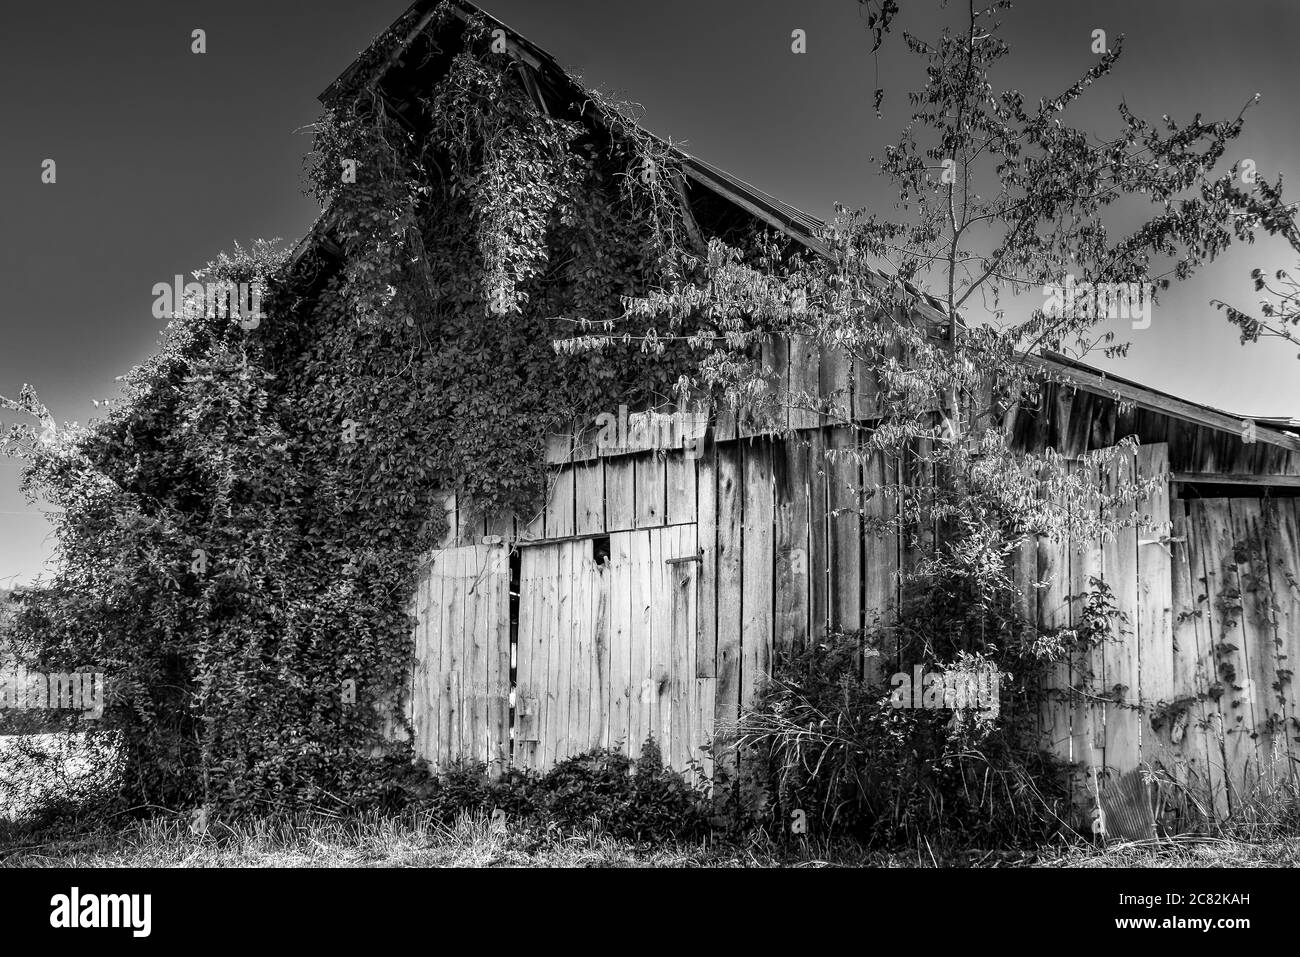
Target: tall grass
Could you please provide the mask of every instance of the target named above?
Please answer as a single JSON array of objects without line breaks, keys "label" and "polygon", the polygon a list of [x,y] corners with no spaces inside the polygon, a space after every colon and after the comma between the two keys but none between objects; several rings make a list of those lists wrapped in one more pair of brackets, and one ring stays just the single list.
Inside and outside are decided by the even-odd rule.
[{"label": "tall grass", "polygon": [[6,849],[0,845],[0,866],[15,867],[652,867],[682,868],[817,867],[1145,867],[1300,866],[1300,836],[1276,837],[1260,844],[1224,837],[1184,838],[1137,844],[1101,845],[1075,840],[1032,851],[980,849],[942,853],[920,841],[911,851],[875,851],[853,841],[778,841],[759,830],[740,840],[637,844],[609,836],[596,820],[583,832],[567,833],[514,821],[496,822],[484,814],[466,813],[445,824],[428,811],[397,814],[367,813],[345,818],[316,814],[214,823],[203,833],[188,816],[165,814],[121,827],[61,837],[47,833]]}]

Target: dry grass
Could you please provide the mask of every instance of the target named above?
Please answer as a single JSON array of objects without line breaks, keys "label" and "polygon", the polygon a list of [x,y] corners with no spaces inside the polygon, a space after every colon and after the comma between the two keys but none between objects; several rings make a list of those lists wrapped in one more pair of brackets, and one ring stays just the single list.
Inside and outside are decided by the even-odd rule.
[{"label": "dry grass", "polygon": [[1278,838],[1263,842],[1253,842],[1236,839],[1212,837],[1187,837],[1155,842],[1125,843],[1099,847],[1080,845],[1065,849],[1057,855],[1041,859],[1037,864],[1049,867],[1122,868],[1300,867],[1300,837]]},{"label": "dry grass", "polygon": [[1096,846],[1082,842],[1023,852],[968,850],[944,853],[923,844],[909,853],[872,851],[850,842],[780,844],[760,834],[745,842],[637,846],[602,835],[598,827],[578,836],[508,824],[496,824],[480,816],[465,815],[452,825],[441,825],[426,814],[409,814],[335,819],[319,816],[292,820],[257,820],[233,825],[215,824],[205,836],[190,834],[188,818],[157,818],[114,831],[103,831],[60,839],[42,839],[0,851],[0,867],[529,867],[654,867],[731,868],[754,867],[1145,867],[1300,866],[1300,838],[1273,835],[1258,841],[1222,838],[1188,838],[1155,843]]},{"label": "dry grass", "polygon": [[718,867],[811,866],[873,863],[886,857],[848,844],[836,851],[833,859],[823,860],[815,853],[788,852],[767,841],[723,848],[702,843],[637,846],[602,835],[598,828],[577,836],[491,822],[482,816],[464,815],[452,825],[442,825],[426,814],[368,815],[350,819],[306,818],[294,822],[262,820],[233,825],[217,824],[203,837],[190,834],[188,820],[158,819],[132,825],[120,831],[44,842],[0,852],[0,867],[669,867]]}]

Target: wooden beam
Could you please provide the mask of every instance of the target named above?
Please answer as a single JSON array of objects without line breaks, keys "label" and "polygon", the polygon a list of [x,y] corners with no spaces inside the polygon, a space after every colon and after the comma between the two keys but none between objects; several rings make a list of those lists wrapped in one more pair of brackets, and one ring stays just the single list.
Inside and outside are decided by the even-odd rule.
[{"label": "wooden beam", "polygon": [[[1206,426],[1234,434],[1240,434],[1242,419],[1179,399],[1154,393],[1141,387],[1118,381],[1090,371],[1070,367],[1040,356],[1026,355],[1023,359],[1028,365],[1075,386],[1108,396],[1121,398],[1180,420]],[[1294,451],[1300,451],[1300,437],[1271,432],[1266,429],[1258,429],[1256,436],[1257,441]]]},{"label": "wooden beam", "polygon": [[724,196],[738,206],[769,225],[825,258],[831,260],[835,258],[829,246],[812,237],[802,233],[771,212],[762,208],[729,186],[723,181],[704,172],[687,162],[682,165],[684,173],[714,192]]},{"label": "wooden beam", "polygon": [[1300,475],[1265,474],[1261,475],[1247,474],[1173,472],[1170,477],[1172,481],[1184,483],[1255,486],[1264,487],[1285,487],[1300,488]]},{"label": "wooden beam", "polygon": [[534,69],[521,60],[517,64],[518,71],[530,97],[541,112],[548,116],[552,115],[548,105],[537,81]]},{"label": "wooden beam", "polygon": [[694,247],[703,255],[707,253],[707,244],[693,214],[684,178],[680,172],[673,174],[672,181],[680,201],[683,221],[689,237]]}]

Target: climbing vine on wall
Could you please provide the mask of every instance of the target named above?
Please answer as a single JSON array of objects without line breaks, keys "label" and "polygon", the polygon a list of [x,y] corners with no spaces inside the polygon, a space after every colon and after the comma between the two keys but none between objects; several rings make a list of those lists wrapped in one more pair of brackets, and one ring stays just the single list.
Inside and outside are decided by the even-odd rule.
[{"label": "climbing vine on wall", "polygon": [[[304,805],[351,806],[382,800],[410,754],[379,746],[385,729],[403,722],[395,689],[411,660],[409,601],[418,557],[443,535],[445,494],[526,519],[540,507],[545,477],[542,451],[545,433],[626,403],[666,399],[695,366],[688,318],[661,340],[648,319],[623,322],[619,332],[642,348],[557,352],[552,343],[624,316],[624,299],[694,269],[680,241],[681,216],[665,183],[673,164],[665,150],[599,97],[576,120],[550,116],[529,96],[512,59],[495,51],[483,24],[468,25],[464,47],[420,104],[419,117],[399,116],[371,85],[334,100],[318,124],[309,180],[326,209],[322,225],[342,252],[335,265],[315,253],[294,262],[264,243],[219,258],[201,278],[262,283],[264,317],[255,324],[209,315],[195,302],[168,327],[160,352],[129,374],[126,392],[104,419],[43,442],[37,426],[13,426],[5,447],[27,461],[26,488],[63,509],[57,521],[62,566],[46,591],[30,597],[20,618],[20,645],[26,658],[53,668],[94,668],[108,673],[113,695],[102,730],[121,737],[128,759],[123,798],[155,804],[203,803],[237,811]],[[27,389],[9,408],[45,420],[49,413]]]}]

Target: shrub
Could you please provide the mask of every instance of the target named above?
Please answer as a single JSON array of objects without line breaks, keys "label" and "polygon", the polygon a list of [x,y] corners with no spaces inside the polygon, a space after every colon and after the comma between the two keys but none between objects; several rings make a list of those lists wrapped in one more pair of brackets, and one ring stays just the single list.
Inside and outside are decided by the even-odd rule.
[{"label": "shrub", "polygon": [[858,660],[858,635],[833,634],[780,662],[758,705],[741,716],[734,739],[739,751],[739,770],[726,785],[728,812],[734,816],[789,834],[794,813],[803,811],[808,833],[849,835],[890,845],[914,844],[920,838],[938,845],[954,838],[991,845],[1041,842],[1060,829],[1069,806],[1065,768],[1022,737],[1013,722],[952,719],[953,712],[891,707],[887,685],[863,677]]},{"label": "shrub", "polygon": [[705,830],[707,819],[706,791],[702,785],[692,786],[679,774],[663,766],[660,749],[652,737],[644,743],[640,757],[634,760],[619,752],[598,749],[562,761],[545,774],[541,782],[547,819],[569,830],[593,823],[615,837],[638,841],[693,837]]},{"label": "shrub", "polygon": [[663,766],[659,747],[651,737],[644,745],[638,760],[614,750],[596,749],[564,759],[546,772],[513,769],[493,780],[483,762],[454,761],[446,770],[408,789],[415,807],[431,812],[437,820],[449,824],[465,811],[490,815],[502,810],[509,820],[522,820],[571,832],[593,827],[617,839],[651,842],[696,837],[707,830],[708,808],[706,787],[688,783],[679,773]]}]

